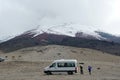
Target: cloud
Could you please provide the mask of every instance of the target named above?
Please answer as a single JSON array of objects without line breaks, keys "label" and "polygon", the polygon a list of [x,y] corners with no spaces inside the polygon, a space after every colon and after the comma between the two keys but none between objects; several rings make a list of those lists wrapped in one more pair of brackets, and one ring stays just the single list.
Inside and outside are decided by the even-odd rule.
[{"label": "cloud", "polygon": [[[116,1],[112,0],[0,0],[0,36],[13,35],[19,34],[25,31],[33,28],[37,26],[38,25],[48,25],[61,24],[67,22],[67,23],[71,22],[78,23],[82,25],[95,26],[99,26],[99,28],[109,32],[109,30],[107,29],[109,25],[108,25],[111,15],[116,17],[114,12],[113,14],[112,11],[114,11],[115,8],[116,10],[115,4],[119,4],[119,0]],[[116,28],[118,27],[117,25],[118,23],[119,26],[119,19],[117,19],[117,23],[115,22],[111,22],[113,26],[115,24],[116,24]],[[119,10],[118,6],[117,7]],[[118,16],[120,17],[118,14]],[[114,33],[113,31],[112,33]]]}]

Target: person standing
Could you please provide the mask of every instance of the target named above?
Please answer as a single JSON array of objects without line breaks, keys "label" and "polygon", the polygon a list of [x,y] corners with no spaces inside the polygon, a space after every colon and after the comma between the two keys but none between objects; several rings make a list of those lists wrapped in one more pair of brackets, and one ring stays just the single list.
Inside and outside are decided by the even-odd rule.
[{"label": "person standing", "polygon": [[83,67],[84,66],[80,65],[80,73],[83,74],[84,74],[83,71]]},{"label": "person standing", "polygon": [[92,67],[93,66],[88,66],[88,71],[90,76],[91,75]]}]

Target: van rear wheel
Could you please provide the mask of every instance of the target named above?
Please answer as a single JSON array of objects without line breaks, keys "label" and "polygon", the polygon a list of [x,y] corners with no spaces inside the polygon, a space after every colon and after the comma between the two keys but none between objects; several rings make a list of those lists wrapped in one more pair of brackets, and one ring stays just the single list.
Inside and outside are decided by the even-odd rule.
[{"label": "van rear wheel", "polygon": [[69,76],[70,75],[73,75],[73,72],[72,71],[68,71]]}]

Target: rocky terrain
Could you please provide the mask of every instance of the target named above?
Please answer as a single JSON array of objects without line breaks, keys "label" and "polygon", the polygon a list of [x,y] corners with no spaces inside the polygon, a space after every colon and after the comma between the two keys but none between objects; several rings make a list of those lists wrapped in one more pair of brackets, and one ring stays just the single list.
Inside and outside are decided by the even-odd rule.
[{"label": "rocky terrain", "polygon": [[[85,48],[80,48],[63,46],[53,45],[50,45],[46,46],[38,46],[34,47],[26,48],[19,50],[13,52],[7,53],[0,52],[0,56],[6,58],[6,61],[0,63],[0,72],[1,72],[0,76],[0,80],[120,80],[120,58],[119,56],[111,55],[107,53],[103,53],[103,52],[91,49]],[[78,66],[80,65],[79,63],[84,63],[84,75],[81,75],[78,71],[78,73],[73,75],[69,75],[65,73],[50,75],[45,75],[43,72],[44,68],[50,64],[54,59],[77,59],[78,61]],[[93,67],[92,74],[93,75],[89,75],[87,70],[87,66],[90,65]]]}]

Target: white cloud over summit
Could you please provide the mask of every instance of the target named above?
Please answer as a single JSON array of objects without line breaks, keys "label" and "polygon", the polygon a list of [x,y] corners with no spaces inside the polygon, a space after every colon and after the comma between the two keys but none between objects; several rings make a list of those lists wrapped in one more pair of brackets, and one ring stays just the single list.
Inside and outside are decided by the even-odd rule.
[{"label": "white cloud over summit", "polygon": [[89,26],[94,26],[96,29],[96,27],[101,30],[114,34],[120,34],[119,32],[120,20],[120,14],[119,16],[120,10],[120,5],[119,7],[120,1],[118,0],[0,0],[0,38],[2,38],[4,36],[14,35],[19,34],[27,30],[34,28],[38,25],[48,25],[48,27],[52,25],[54,25],[73,22],[74,23],[78,23],[82,25]]}]

